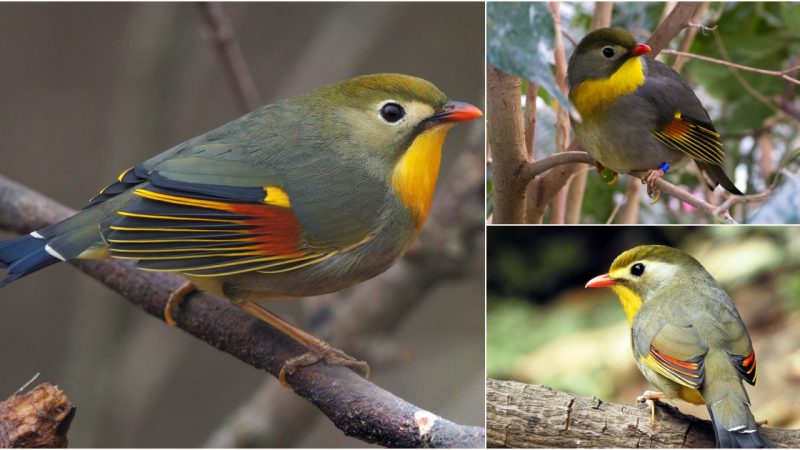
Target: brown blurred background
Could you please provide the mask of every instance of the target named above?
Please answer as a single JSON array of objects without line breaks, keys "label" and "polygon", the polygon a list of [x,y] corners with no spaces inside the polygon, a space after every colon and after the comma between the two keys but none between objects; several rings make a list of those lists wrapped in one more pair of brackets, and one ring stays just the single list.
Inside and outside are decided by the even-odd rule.
[{"label": "brown blurred background", "polygon": [[[113,4],[4,4],[0,4],[0,173],[77,209],[124,169],[152,155],[242,115],[195,4],[131,3]],[[69,437],[74,447],[200,447],[240,405],[247,401],[269,376],[145,314],[64,263],[14,283],[0,292],[0,398],[11,394],[38,371],[42,380],[61,386],[79,409]],[[400,71],[430,80],[455,99],[483,106],[484,12],[483,3],[224,3],[264,103],[358,74]],[[479,260],[467,261],[471,276],[440,284],[410,310],[391,336],[379,339],[387,352],[406,356],[373,365],[374,383],[417,405],[462,424],[484,425],[484,319],[482,251]],[[320,447],[366,445],[345,437],[315,410],[303,416],[303,430],[289,440],[276,440],[274,445]],[[457,126],[446,143],[439,190],[447,186],[449,165],[461,151],[483,156],[483,121]],[[303,302],[286,302],[270,306],[281,315],[303,323]],[[474,204],[476,220],[482,221],[482,175],[476,181]],[[404,270],[401,263],[384,276]],[[294,407],[289,393],[286,410]]]}]

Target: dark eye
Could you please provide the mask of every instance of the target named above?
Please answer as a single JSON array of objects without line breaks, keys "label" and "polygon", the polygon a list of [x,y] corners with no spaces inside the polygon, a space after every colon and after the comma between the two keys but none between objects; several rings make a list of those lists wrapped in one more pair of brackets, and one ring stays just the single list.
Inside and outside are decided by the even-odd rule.
[{"label": "dark eye", "polygon": [[605,57],[610,58],[612,58],[615,54],[613,47],[607,46],[602,49],[602,53]]},{"label": "dark eye", "polygon": [[641,276],[644,272],[645,268],[644,264],[640,263],[636,263],[631,267],[630,271],[632,275],[637,277]]},{"label": "dark eye", "polygon": [[405,112],[402,106],[398,104],[394,103],[388,103],[383,105],[380,111],[381,117],[386,121],[390,123],[396,122],[400,120],[405,116]]}]

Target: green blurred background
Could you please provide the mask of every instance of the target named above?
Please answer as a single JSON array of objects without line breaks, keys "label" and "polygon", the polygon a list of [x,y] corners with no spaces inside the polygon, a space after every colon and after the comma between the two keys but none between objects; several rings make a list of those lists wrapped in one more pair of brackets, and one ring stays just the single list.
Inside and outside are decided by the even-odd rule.
[{"label": "green blurred background", "polygon": [[[757,227],[735,226],[693,227],[552,227],[510,227],[492,226],[487,231],[487,372],[489,377],[546,385],[559,390],[621,403],[630,403],[649,386],[634,364],[627,322],[618,300],[610,289],[584,289],[585,283],[594,276],[606,273],[613,259],[623,251],[640,244],[662,244],[680,248],[698,259],[723,286],[734,301],[752,336],[758,360],[758,383],[748,388],[756,420],[768,420],[771,427],[800,428],[800,237],[800,227]],[[681,410],[708,419],[705,407],[674,400]]]}]

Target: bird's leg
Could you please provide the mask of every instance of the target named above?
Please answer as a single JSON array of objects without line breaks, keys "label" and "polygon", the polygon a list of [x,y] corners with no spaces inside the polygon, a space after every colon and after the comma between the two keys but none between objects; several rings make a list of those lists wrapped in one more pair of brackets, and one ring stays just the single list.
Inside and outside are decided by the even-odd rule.
[{"label": "bird's leg", "polygon": [[286,361],[280,371],[278,378],[279,382],[285,387],[290,387],[285,377],[294,372],[297,368],[315,364],[321,360],[330,365],[336,365],[348,367],[360,371],[366,379],[370,377],[370,368],[366,362],[358,360],[286,321],[255,302],[246,300],[234,304],[251,315],[267,323],[306,347],[309,351]]},{"label": "bird's leg", "polygon": [[659,391],[653,391],[647,390],[637,397],[637,402],[643,402],[647,404],[650,408],[651,415],[650,418],[650,428],[654,429],[656,424],[655,417],[655,402],[666,397],[665,394]]},{"label": "bird's leg", "polygon": [[600,175],[609,186],[612,186],[616,184],[618,180],[618,172],[612,172],[611,178],[607,179],[603,172],[607,169],[600,162],[596,161],[595,166],[598,171]]},{"label": "bird's leg", "polygon": [[173,311],[180,306],[186,297],[197,289],[195,285],[189,281],[187,281],[175,290],[171,292],[164,309],[164,318],[166,323],[171,326],[175,326],[176,322],[173,316]]},{"label": "bird's leg", "polygon": [[647,185],[647,190],[648,196],[652,199],[650,203],[651,205],[656,203],[660,197],[660,190],[655,186],[655,182],[669,171],[670,167],[668,163],[664,162],[657,169],[648,171],[642,182]]}]

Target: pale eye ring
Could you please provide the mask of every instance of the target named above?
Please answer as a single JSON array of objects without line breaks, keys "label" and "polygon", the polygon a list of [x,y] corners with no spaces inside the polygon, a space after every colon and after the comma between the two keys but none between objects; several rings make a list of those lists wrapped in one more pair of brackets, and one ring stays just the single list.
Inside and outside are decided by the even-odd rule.
[{"label": "pale eye ring", "polygon": [[610,59],[610,58],[614,57],[615,53],[614,49],[610,46],[607,46],[602,48],[602,53],[605,57]]},{"label": "pale eye ring", "polygon": [[383,103],[379,109],[379,114],[382,119],[386,122],[390,124],[395,124],[401,121],[405,118],[406,112],[402,105],[394,101],[388,101]]}]

